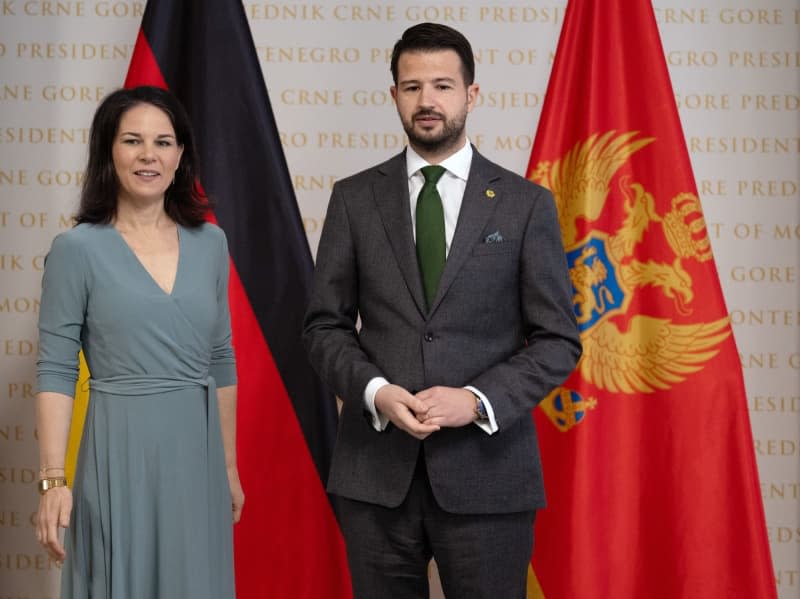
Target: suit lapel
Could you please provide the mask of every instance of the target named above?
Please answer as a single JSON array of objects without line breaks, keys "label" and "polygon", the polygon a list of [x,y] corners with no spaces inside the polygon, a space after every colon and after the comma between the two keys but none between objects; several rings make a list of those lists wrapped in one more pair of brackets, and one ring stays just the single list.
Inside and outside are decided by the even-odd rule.
[{"label": "suit lapel", "polygon": [[473,146],[473,157],[461,207],[453,239],[442,276],[430,311],[431,315],[438,307],[457,274],[464,264],[493,212],[500,198],[499,182],[500,173],[494,165],[479,154]]},{"label": "suit lapel", "polygon": [[374,198],[394,254],[409,291],[421,314],[425,315],[427,311],[412,231],[405,154],[404,152],[378,167],[380,176],[374,185]]}]

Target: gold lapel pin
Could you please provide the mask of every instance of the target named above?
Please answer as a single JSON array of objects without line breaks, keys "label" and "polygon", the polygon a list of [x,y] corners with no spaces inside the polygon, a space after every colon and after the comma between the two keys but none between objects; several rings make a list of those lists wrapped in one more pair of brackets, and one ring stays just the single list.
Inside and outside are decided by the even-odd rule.
[{"label": "gold lapel pin", "polygon": [[490,199],[494,198],[495,196],[495,192],[491,189],[487,189],[485,193],[486,197]]}]

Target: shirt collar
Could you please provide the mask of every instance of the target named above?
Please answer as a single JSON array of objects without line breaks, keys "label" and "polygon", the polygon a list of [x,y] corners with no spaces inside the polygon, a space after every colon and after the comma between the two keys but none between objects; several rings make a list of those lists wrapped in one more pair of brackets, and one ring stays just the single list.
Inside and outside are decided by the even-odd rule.
[{"label": "shirt collar", "polygon": [[[472,147],[468,138],[464,146],[459,150],[440,163],[446,170],[455,176],[465,181],[468,179],[469,171],[473,154]],[[416,174],[421,168],[430,164],[423,158],[409,145],[406,150],[407,175],[410,178]]]}]

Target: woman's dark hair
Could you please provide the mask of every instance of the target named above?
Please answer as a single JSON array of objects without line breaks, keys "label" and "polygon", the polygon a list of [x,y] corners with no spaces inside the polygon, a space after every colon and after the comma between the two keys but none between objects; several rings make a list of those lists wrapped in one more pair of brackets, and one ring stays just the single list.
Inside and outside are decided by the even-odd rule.
[{"label": "woman's dark hair", "polygon": [[474,81],[475,70],[474,57],[470,43],[460,32],[448,26],[432,23],[421,23],[407,29],[394,47],[391,59],[391,71],[395,85],[397,84],[398,68],[398,61],[402,53],[420,51],[425,52],[447,50],[454,50],[460,58],[463,79],[466,86],[471,85]]},{"label": "woman's dark hair", "polygon": [[78,212],[75,218],[76,223],[111,223],[116,214],[119,189],[119,183],[113,161],[112,149],[122,116],[136,105],[147,104],[157,107],[167,115],[175,132],[177,144],[184,147],[174,181],[165,194],[165,211],[175,222],[188,227],[196,227],[203,223],[209,207],[208,199],[201,192],[196,182],[198,161],[194,138],[189,117],[180,102],[168,91],[156,87],[143,86],[130,89],[119,89],[105,97],[95,112],[90,131],[89,155]]}]

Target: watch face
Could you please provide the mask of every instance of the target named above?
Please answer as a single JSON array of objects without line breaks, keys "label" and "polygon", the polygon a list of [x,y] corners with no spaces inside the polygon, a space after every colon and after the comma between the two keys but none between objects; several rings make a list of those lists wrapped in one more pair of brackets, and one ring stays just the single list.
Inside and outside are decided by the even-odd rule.
[{"label": "watch face", "polygon": [[488,419],[488,415],[483,400],[477,397],[477,410],[479,415],[482,420]]},{"label": "watch face", "polygon": [[38,485],[39,493],[43,494],[50,489],[55,487],[66,486],[66,480],[60,479],[40,479]]}]

